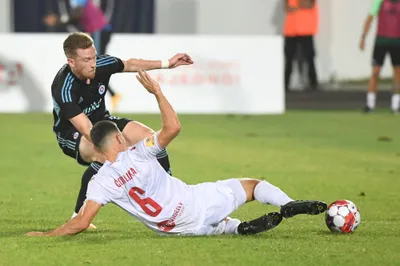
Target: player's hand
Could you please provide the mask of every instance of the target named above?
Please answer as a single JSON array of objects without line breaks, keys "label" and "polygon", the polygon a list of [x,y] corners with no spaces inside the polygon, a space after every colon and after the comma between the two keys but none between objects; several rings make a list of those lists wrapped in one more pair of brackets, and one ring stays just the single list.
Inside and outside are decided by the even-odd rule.
[{"label": "player's hand", "polygon": [[47,26],[52,27],[56,26],[58,22],[58,17],[54,14],[50,14],[48,15],[44,18],[44,22]]},{"label": "player's hand", "polygon": [[149,93],[155,94],[161,91],[161,89],[158,83],[149,76],[148,73],[143,70],[139,70],[138,73],[138,75],[136,75],[137,80],[143,85]]},{"label": "player's hand", "polygon": [[184,53],[181,53],[177,54],[170,59],[169,60],[169,68],[175,68],[182,65],[190,65],[194,63],[190,56],[188,54]]},{"label": "player's hand", "polygon": [[360,50],[363,51],[364,51],[365,45],[365,38],[363,37],[361,37],[359,45]]},{"label": "player's hand", "polygon": [[36,232],[32,231],[34,232],[30,232],[25,235],[27,236],[44,236],[44,232]]}]

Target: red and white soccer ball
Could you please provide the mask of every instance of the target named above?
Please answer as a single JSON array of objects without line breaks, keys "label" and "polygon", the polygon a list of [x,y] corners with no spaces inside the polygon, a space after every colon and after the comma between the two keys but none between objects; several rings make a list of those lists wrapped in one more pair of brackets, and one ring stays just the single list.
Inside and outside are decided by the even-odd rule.
[{"label": "red and white soccer ball", "polygon": [[350,233],[354,231],[359,225],[361,220],[360,213],[358,209],[354,203],[348,200],[339,200],[330,204],[326,212],[325,221],[328,227],[332,232],[345,233]]}]

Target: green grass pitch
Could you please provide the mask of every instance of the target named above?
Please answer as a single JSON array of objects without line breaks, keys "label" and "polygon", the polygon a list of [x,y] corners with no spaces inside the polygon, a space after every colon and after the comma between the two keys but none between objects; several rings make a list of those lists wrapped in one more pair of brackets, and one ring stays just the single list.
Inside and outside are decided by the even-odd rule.
[{"label": "green grass pitch", "polygon": [[[62,153],[52,132],[52,116],[42,114],[0,115],[0,139],[1,143],[0,162],[0,265],[395,265],[400,263],[400,117],[383,112],[367,115],[354,112],[322,112],[290,111],[282,116],[195,116],[181,115],[182,133],[168,148],[174,175],[190,184],[234,177],[256,177],[268,180],[296,199],[320,199],[329,203],[338,199],[347,199],[353,201],[361,211],[361,224],[354,234],[346,235],[331,234],[324,222],[324,216],[298,216],[284,221],[274,230],[250,237],[232,236],[190,237],[159,237],[112,204],[104,207],[94,221],[98,228],[73,237],[47,238],[28,238],[23,235],[30,230],[49,230],[65,222],[72,213],[84,168]],[[231,216],[244,220],[258,217],[277,208],[253,202],[241,208]],[[158,129],[160,124],[159,115],[125,115]]]}]

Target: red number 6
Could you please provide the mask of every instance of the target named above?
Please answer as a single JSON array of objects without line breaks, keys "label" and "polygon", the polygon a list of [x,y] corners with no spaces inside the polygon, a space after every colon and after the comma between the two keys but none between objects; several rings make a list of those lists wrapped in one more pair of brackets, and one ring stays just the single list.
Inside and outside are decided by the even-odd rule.
[{"label": "red number 6", "polygon": [[[152,199],[150,198],[141,198],[138,194],[142,195],[146,192],[141,189],[137,187],[134,187],[129,190],[129,194],[132,199],[139,204],[143,211],[147,214],[152,217],[156,217],[162,210],[162,207]],[[151,209],[148,207],[150,205]]]}]

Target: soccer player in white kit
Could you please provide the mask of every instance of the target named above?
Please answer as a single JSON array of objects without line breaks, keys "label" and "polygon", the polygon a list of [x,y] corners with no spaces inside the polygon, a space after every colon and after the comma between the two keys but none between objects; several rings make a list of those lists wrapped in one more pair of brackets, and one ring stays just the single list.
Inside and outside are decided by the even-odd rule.
[{"label": "soccer player in white kit", "polygon": [[[163,149],[179,134],[181,126],[177,115],[163,94],[158,84],[145,71],[139,71],[138,80],[157,99],[162,117],[162,127],[160,131],[130,147],[127,146],[125,138],[114,122],[110,121],[101,121],[95,124],[90,133],[93,143],[100,153],[106,158],[106,162],[89,183],[86,200],[78,215],[62,226],[49,232],[29,232],[27,236],[44,236],[73,235],[86,230],[101,207],[108,203],[113,203],[121,208],[144,224],[150,229],[161,235],[181,235],[254,234],[269,230],[277,226],[283,218],[288,218],[298,214],[320,214],[326,210],[327,206],[324,202],[316,201],[294,201],[282,191],[268,182],[255,179],[231,179],[214,182],[208,182],[195,185],[189,185],[178,179],[169,175],[160,165],[155,156]],[[280,212],[269,213],[249,222],[244,222],[227,217],[244,203],[254,200],[267,204],[271,204],[280,207]]]}]

